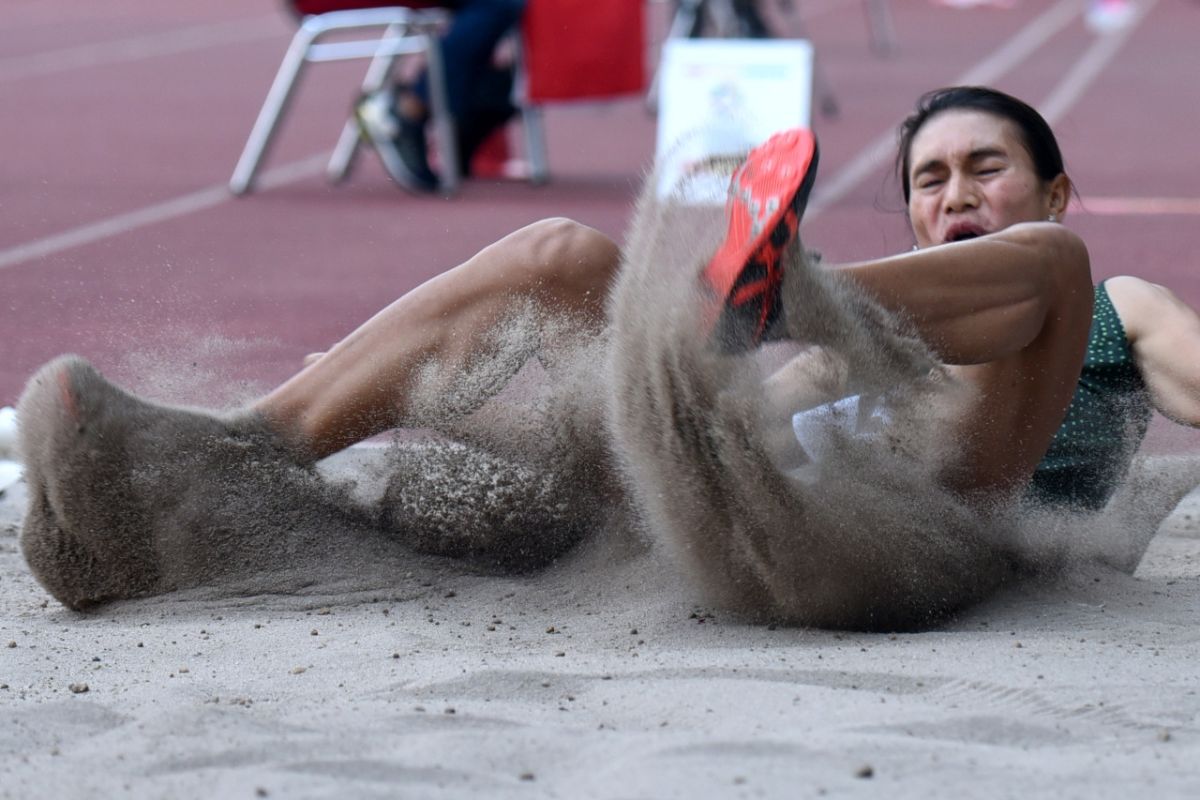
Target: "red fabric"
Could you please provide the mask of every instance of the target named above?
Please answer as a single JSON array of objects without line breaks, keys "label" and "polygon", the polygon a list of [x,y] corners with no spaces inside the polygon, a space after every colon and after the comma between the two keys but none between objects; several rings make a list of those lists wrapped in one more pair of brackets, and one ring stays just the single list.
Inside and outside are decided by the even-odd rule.
[{"label": "red fabric", "polygon": [[529,0],[524,19],[525,52],[529,81],[529,98],[532,102],[605,97],[641,92],[646,84],[644,60],[645,48],[644,0]]},{"label": "red fabric", "polygon": [[494,131],[479,147],[474,154],[470,168],[470,175],[479,178],[497,178],[505,176],[505,169],[511,157],[506,128],[502,127]]},{"label": "red fabric", "polygon": [[303,15],[319,14],[339,10],[358,9],[382,7],[414,7],[419,8],[436,7],[442,4],[433,0],[367,0],[290,0],[291,5],[298,14]]}]

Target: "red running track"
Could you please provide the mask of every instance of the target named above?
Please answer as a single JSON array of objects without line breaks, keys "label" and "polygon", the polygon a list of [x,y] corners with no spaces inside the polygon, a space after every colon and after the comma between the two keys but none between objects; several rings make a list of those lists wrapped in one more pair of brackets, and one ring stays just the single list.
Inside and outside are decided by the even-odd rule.
[{"label": "red running track", "polygon": [[[58,0],[16,0],[0,32],[0,357],[0,405],[13,404],[31,370],[62,351],[79,352],[119,379],[170,399],[226,403],[234,392],[248,393],[286,378],[306,352],[326,347],[391,299],[524,223],[563,214],[620,237],[653,146],[654,124],[638,99],[551,107],[547,113],[552,183],[539,189],[517,182],[470,182],[455,199],[410,197],[392,186],[368,153],[346,185],[327,186],[312,158],[330,149],[361,74],[361,64],[318,66],[308,74],[267,166],[285,170],[280,185],[237,200],[222,191],[293,28],[277,0],[187,0],[166,4],[142,0],[89,4]],[[871,55],[860,0],[807,0],[799,4],[822,69],[842,106],[838,119],[817,119],[823,161],[805,239],[835,261],[881,255],[910,246],[895,183],[888,179],[891,133],[921,90],[964,80],[987,82],[1024,97],[1051,115],[1084,203],[1066,221],[1088,241],[1097,278],[1129,271],[1169,285],[1200,306],[1200,165],[1193,142],[1200,108],[1191,76],[1200,75],[1200,48],[1194,47],[1200,4],[1183,0],[1142,0],[1143,17],[1127,32],[1101,39],[1080,18],[1084,0],[1020,0],[1014,8],[951,9],[922,0],[892,0],[899,50],[888,59]],[[1191,441],[1157,425],[1155,446],[1176,449]],[[796,31],[795,18],[778,17],[781,30]]]}]

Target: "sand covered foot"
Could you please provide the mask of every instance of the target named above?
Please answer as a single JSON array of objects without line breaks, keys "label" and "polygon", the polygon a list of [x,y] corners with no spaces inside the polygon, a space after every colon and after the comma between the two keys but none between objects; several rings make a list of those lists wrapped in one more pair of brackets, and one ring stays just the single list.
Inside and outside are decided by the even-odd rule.
[{"label": "sand covered foot", "polygon": [[255,575],[281,576],[299,555],[321,550],[322,538],[341,539],[340,529],[362,527],[351,510],[310,470],[289,455],[256,415],[245,413],[226,416],[144,402],[111,384],[81,358],[66,356],[49,363],[32,377],[18,405],[21,451],[25,459],[30,505],[19,542],[33,573],[51,594],[69,607],[80,609],[108,600],[153,594],[180,588],[244,580]]},{"label": "sand covered foot", "polygon": [[489,453],[482,449],[457,442],[439,442],[401,446],[390,456],[388,487],[383,500],[384,523],[402,535],[407,545],[427,554],[469,559],[476,563],[505,570],[522,571],[545,566],[566,551],[584,536],[591,513],[581,506],[580,489],[569,484],[566,475]]}]

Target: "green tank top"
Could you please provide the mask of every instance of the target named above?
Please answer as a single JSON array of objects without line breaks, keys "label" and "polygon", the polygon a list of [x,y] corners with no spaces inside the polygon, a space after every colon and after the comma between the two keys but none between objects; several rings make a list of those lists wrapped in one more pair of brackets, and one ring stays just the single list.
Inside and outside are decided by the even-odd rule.
[{"label": "green tank top", "polygon": [[1147,392],[1120,319],[1102,282],[1095,287],[1094,308],[1087,351],[1080,378],[1063,422],[1033,475],[1028,493],[1030,498],[1043,503],[1098,509],[1105,504],[1126,472],[1133,454],[1144,438],[1152,412]]}]

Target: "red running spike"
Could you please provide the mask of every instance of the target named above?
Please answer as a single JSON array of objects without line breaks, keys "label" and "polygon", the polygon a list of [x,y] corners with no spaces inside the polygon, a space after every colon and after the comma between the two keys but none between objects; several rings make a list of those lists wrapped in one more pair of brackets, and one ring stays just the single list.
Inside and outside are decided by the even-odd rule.
[{"label": "red running spike", "polygon": [[779,316],[783,252],[795,239],[815,177],[818,159],[817,143],[810,130],[798,128],[778,133],[751,151],[731,179],[727,204],[728,230],[725,238],[703,273],[703,280],[723,302],[714,333],[723,346],[736,350],[757,346]]}]

